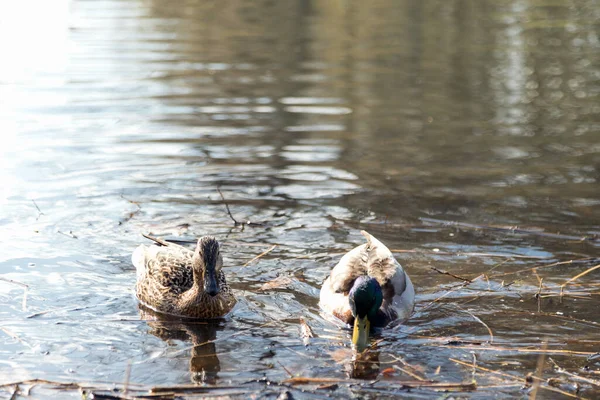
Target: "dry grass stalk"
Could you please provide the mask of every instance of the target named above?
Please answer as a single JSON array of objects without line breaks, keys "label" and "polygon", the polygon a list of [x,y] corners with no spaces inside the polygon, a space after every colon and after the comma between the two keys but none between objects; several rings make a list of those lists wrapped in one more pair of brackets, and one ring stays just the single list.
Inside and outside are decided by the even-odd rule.
[{"label": "dry grass stalk", "polygon": [[[532,400],[536,400],[538,390],[540,386],[540,381],[542,380],[545,358],[546,354],[542,352],[539,356],[536,367],[535,376],[536,378],[533,383],[533,387],[529,397]],[[542,345],[542,350],[547,350],[547,341],[544,341]]]},{"label": "dry grass stalk", "polygon": [[431,269],[439,273],[440,274],[447,275],[464,282],[471,283],[472,281],[471,279],[465,278],[451,273],[447,271],[441,270],[435,267],[431,267]]},{"label": "dry grass stalk", "polygon": [[599,268],[600,268],[600,264],[594,266],[575,276],[571,278],[561,285],[560,290],[561,295],[563,294],[564,288],[565,286],[574,281],[575,281],[581,277],[586,275],[591,272]]},{"label": "dry grass stalk", "polygon": [[497,274],[492,274],[492,277],[497,277],[510,275],[517,274],[524,272],[532,272],[530,271],[562,265],[566,265],[579,262],[583,262],[596,259],[593,257],[584,257],[586,258],[568,260],[564,261],[557,262],[545,265],[537,266],[529,268],[518,270],[516,271]]},{"label": "dry grass stalk", "polygon": [[[473,391],[477,389],[477,386],[475,382],[464,383],[444,382],[428,381],[424,380],[410,381],[403,381],[399,380],[397,381],[393,381],[395,384],[410,388],[415,388],[430,389],[442,391]],[[348,379],[324,378],[302,377],[294,377],[283,381],[284,384],[296,385],[313,384],[349,383],[358,383],[362,382]]]},{"label": "dry grass stalk", "polygon": [[6,278],[4,278],[0,277],[0,280],[3,281],[20,286],[22,287],[24,291],[23,295],[22,306],[22,310],[26,312],[27,298],[27,297],[29,285],[25,284],[21,282]]},{"label": "dry grass stalk", "polygon": [[493,344],[494,340],[494,336],[492,331],[490,327],[478,317],[469,311],[459,306],[457,306],[459,309],[465,312],[470,315],[473,319],[480,323],[487,329],[489,337],[490,337],[489,342],[491,344]]},{"label": "dry grass stalk", "polygon": [[[556,349],[523,348],[515,348],[495,346],[485,346],[463,345],[452,345],[452,349],[453,348],[468,350],[488,351],[507,352],[513,352],[525,354],[563,354],[578,356],[589,356],[597,353],[592,352],[576,351]],[[447,344],[441,344],[433,343],[428,346],[441,347],[447,347]]]},{"label": "dry grass stalk", "polygon": [[261,253],[244,264],[243,267],[245,267],[252,263],[253,262],[261,258],[269,253],[277,247],[279,245],[272,245],[270,248],[265,251]]},{"label": "dry grass stalk", "polygon": [[456,257],[466,256],[469,257],[497,257],[508,258],[508,260],[501,262],[503,263],[510,260],[515,258],[520,259],[535,259],[540,260],[547,259],[547,257],[521,255],[505,253],[493,253],[471,252],[456,252],[434,251],[430,251],[419,249],[391,249],[390,251],[393,253],[412,253],[430,255],[446,255]]}]

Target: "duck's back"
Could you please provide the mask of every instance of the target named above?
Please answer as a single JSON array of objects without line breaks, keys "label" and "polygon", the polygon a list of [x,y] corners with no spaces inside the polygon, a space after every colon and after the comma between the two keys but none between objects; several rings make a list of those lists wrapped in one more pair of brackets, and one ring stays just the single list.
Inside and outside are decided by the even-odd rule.
[{"label": "duck's back", "polygon": [[159,246],[155,245],[147,246],[141,245],[133,252],[132,261],[136,269],[137,280],[136,293],[140,301],[151,308],[161,310],[176,296],[190,289],[193,284],[192,262],[193,252],[180,246]]}]

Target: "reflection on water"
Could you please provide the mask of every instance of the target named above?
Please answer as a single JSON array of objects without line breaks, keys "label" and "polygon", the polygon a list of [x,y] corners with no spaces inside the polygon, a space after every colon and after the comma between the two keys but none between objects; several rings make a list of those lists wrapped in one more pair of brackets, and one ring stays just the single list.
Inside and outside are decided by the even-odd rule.
[{"label": "reflection on water", "polygon": [[[0,275],[0,287],[0,373],[5,381],[29,378],[121,382],[131,362],[131,382],[156,385],[189,384],[191,375],[203,382],[283,381],[292,373],[300,376],[377,377],[381,386],[410,376],[382,376],[382,371],[402,359],[421,370],[427,379],[457,382],[470,379],[473,370],[449,359],[470,362],[474,351],[479,366],[520,377],[535,370],[541,341],[547,340],[553,361],[573,372],[587,366],[586,355],[596,352],[598,275],[593,271],[569,283],[559,298],[559,286],[598,263],[598,241],[569,240],[535,234],[543,231],[578,237],[600,235],[598,185],[600,177],[598,9],[596,1],[358,1],[226,2],[120,0],[39,2],[32,0],[0,5],[0,38],[3,54],[0,70],[0,167],[3,175],[0,190]],[[226,275],[240,301],[230,316],[214,329],[141,321],[132,292],[135,276],[129,257],[144,233],[192,239],[210,232],[223,243]],[[376,362],[350,363],[352,356],[335,357],[349,342],[349,333],[322,317],[317,306],[319,285],[341,255],[361,242],[359,230],[366,228],[389,246],[407,269],[418,291],[417,314],[404,326],[383,332]],[[492,389],[493,380],[477,374],[480,395],[520,395],[519,388]],[[263,226],[234,227],[215,188],[220,187],[236,220],[262,222]],[[312,327],[316,335],[306,348],[297,332],[300,317]],[[365,395],[360,388],[339,387],[336,396]],[[472,281],[468,284],[430,269],[431,265]],[[282,276],[290,280],[284,287],[260,288]],[[580,393],[592,398],[598,393],[586,385]],[[278,246],[261,258],[248,262],[274,245]],[[444,225],[438,221],[459,221],[468,225]],[[559,376],[549,365],[543,376]],[[467,224],[492,227],[476,230]]]},{"label": "reflection on water", "polygon": [[186,321],[181,319],[169,318],[165,316],[156,314],[140,305],[140,319],[147,321],[150,328],[149,333],[167,342],[174,340],[191,342],[192,346],[189,364],[189,368],[192,382],[200,384],[213,384],[217,382],[217,377],[220,370],[220,364],[216,349],[215,342],[219,328],[220,322],[208,321]]}]

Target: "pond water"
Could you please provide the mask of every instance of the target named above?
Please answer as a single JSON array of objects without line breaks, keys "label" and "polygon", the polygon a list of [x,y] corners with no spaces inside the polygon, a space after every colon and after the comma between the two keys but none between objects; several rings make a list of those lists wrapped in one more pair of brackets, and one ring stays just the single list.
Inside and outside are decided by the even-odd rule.
[{"label": "pond water", "polygon": [[[244,397],[251,393],[274,397],[287,392],[297,398],[410,396],[420,398],[442,395],[430,388],[405,390],[400,381],[431,380],[443,383],[477,383],[477,391],[464,387],[462,395],[479,398],[529,395],[536,389],[525,380],[528,375],[541,379],[539,398],[597,397],[600,365],[593,355],[600,350],[600,270],[577,276],[599,264],[600,228],[600,9],[596,1],[329,1],[101,1],[12,2],[0,6],[0,35],[4,53],[0,65],[1,192],[0,201],[0,384],[35,379],[106,384],[129,381],[130,388],[197,384],[247,388],[221,394]],[[135,273],[129,257],[144,233],[185,240],[212,233],[222,242],[227,277],[239,301],[228,319],[210,324],[159,320],[139,309],[133,292]],[[319,286],[342,254],[364,241],[359,230],[366,229],[395,251],[417,288],[416,315],[397,329],[384,331],[366,360],[352,360],[349,332],[319,313]],[[318,383],[291,387],[280,384],[291,376],[339,379],[338,385],[317,389]],[[39,384],[29,392],[33,397],[81,398],[73,387],[64,392]],[[315,332],[306,347],[301,335],[301,317]],[[228,205],[234,218],[256,225],[235,226],[224,205]],[[2,386],[0,393],[9,398],[15,386]]]}]

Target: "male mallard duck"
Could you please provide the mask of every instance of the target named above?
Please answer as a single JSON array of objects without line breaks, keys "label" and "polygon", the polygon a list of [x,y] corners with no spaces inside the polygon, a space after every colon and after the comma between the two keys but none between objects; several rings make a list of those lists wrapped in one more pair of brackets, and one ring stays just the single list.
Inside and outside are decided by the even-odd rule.
[{"label": "male mallard duck", "polygon": [[214,237],[204,236],[198,240],[196,248],[192,251],[179,245],[152,238],[158,245],[147,246],[141,245],[133,252],[132,261],[137,271],[136,295],[142,304],[158,312],[183,317],[205,319],[210,319],[222,317],[232,309],[236,302],[232,292],[226,281],[222,268],[223,261],[219,248],[219,243]]},{"label": "male mallard duck", "polygon": [[324,282],[320,292],[320,304],[322,309],[354,327],[352,339],[353,344],[359,352],[367,347],[370,329],[374,327],[384,327],[394,321],[402,321],[408,318],[413,311],[415,300],[415,292],[411,280],[402,267],[393,256],[389,249],[374,237],[365,231],[360,231],[368,242],[346,253],[333,269],[330,275]]}]

